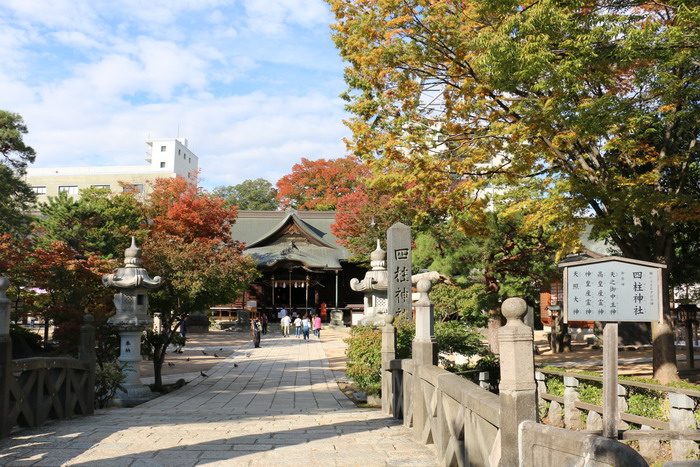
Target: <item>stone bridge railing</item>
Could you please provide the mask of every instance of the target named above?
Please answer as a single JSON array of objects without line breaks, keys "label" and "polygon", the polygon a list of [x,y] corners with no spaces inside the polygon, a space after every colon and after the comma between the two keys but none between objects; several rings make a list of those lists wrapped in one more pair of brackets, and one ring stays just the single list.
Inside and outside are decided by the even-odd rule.
[{"label": "stone bridge railing", "polygon": [[12,343],[9,333],[9,301],[4,295],[9,283],[6,278],[0,276],[0,438],[7,436],[15,426],[37,427],[49,420],[70,418],[76,415],[86,415],[94,413],[95,379],[95,334],[92,315],[85,315],[81,332],[79,358],[33,358],[12,360]]},{"label": "stone bridge railing", "polygon": [[465,379],[437,367],[437,347],[432,331],[433,307],[429,299],[430,282],[421,280],[417,287],[421,297],[415,305],[416,337],[413,343],[412,360],[395,360],[395,329],[391,321],[384,326],[382,345],[382,409],[412,428],[416,441],[435,445],[441,466],[520,466],[605,465],[646,466],[644,459],[634,450],[625,444],[593,434],[573,431],[537,423],[537,388],[534,374],[533,331],[521,321],[527,309],[523,299],[508,299],[503,303],[502,312],[509,322],[499,331],[501,378],[498,396]]}]

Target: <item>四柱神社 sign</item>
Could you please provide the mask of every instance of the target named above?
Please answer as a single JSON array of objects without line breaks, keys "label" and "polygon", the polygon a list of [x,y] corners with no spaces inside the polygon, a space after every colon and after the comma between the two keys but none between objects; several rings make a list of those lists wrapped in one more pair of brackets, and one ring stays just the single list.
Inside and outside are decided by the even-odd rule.
[{"label": "\u56db\u67f1\u795e\u793e sign", "polygon": [[665,265],[615,257],[607,257],[564,264],[564,321],[589,321],[642,322],[660,321],[662,312],[661,271]]},{"label": "\u56db\u67f1\u795e\u793e sign", "polygon": [[409,227],[401,223],[396,223],[387,230],[387,268],[389,273],[388,282],[388,313],[394,317],[402,313],[406,313],[410,316],[412,309],[412,282],[411,241],[411,231]]}]

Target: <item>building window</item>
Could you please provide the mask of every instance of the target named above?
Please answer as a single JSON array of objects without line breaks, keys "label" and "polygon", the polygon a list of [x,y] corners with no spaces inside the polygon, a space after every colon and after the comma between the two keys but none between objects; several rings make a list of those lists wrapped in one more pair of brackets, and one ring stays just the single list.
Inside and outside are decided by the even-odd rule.
[{"label": "building window", "polygon": [[143,184],[134,184],[132,185],[127,185],[123,186],[123,192],[128,193],[143,193]]},{"label": "building window", "polygon": [[160,168],[165,168],[166,163],[164,162],[160,162]]},{"label": "building window", "polygon": [[162,146],[161,147],[161,152],[166,152],[166,146],[164,145]]},{"label": "building window", "polygon": [[59,186],[58,189],[58,193],[62,193],[64,192],[70,195],[78,195],[79,191],[78,186]]},{"label": "building window", "polygon": [[35,194],[40,195],[46,195],[46,186],[33,186],[32,189]]},{"label": "building window", "polygon": [[111,188],[110,185],[106,185],[102,184],[100,185],[91,185],[91,187],[101,189],[107,189],[109,190]]},{"label": "building window", "polygon": [[189,158],[189,163],[191,163],[191,158]]},{"label": "building window", "polygon": [[178,150],[178,154],[181,154],[181,150],[179,148]]}]

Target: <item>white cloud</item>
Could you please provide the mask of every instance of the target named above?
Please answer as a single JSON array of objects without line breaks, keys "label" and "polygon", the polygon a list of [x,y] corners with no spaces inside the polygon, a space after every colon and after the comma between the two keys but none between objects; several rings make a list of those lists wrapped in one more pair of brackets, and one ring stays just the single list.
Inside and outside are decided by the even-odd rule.
[{"label": "white cloud", "polygon": [[89,0],[5,0],[2,6],[9,11],[20,25],[28,23],[51,28],[64,28],[85,31],[93,31],[98,18],[98,14],[94,4]]},{"label": "white cloud", "polygon": [[263,34],[275,35],[283,33],[290,26],[300,26],[304,28],[310,28],[329,24],[330,18],[328,7],[320,0],[277,0],[273,2],[266,0],[244,0],[244,4],[248,17],[248,28],[258,33]]},{"label": "white cloud", "polygon": [[69,0],[43,1],[7,0],[0,2],[0,53],[4,60],[0,76],[1,107],[22,114],[30,130],[25,140],[37,150],[36,167],[95,165],[131,165],[144,163],[145,140],[149,137],[174,137],[178,134],[189,139],[191,149],[198,154],[206,187],[263,177],[274,183],[302,158],[339,157],[346,153],[341,139],[349,133],[342,123],[344,103],[335,96],[342,91],[341,70],[328,34],[329,8],[320,0],[155,0],[145,3],[140,0]]},{"label": "white cloud", "polygon": [[106,47],[104,43],[100,42],[80,31],[75,31],[61,30],[52,34],[53,38],[68,47],[74,47],[82,49],[105,49]]}]

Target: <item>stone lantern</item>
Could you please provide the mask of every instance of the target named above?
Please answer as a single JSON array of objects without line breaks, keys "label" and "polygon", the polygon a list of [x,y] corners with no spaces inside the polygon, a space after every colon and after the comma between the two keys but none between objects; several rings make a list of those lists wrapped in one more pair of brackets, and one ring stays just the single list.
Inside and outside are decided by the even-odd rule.
[{"label": "stone lantern", "polygon": [[150,389],[140,382],[141,338],[146,327],[152,324],[152,319],[148,313],[148,300],[147,291],[161,286],[161,277],[151,278],[145,269],[141,267],[141,249],[137,247],[135,240],[132,236],[132,245],[125,250],[124,267],[119,269],[113,274],[103,276],[103,284],[107,287],[113,287],[119,290],[114,296],[116,312],[107,322],[116,328],[120,336],[120,355],[118,359],[123,366],[126,377],[122,385],[126,391],[117,393],[117,398],[124,404],[136,404],[149,399],[151,395]]},{"label": "stone lantern", "polygon": [[364,316],[358,323],[363,325],[370,324],[377,324],[382,326],[386,323],[384,318],[388,311],[387,291],[388,287],[388,272],[386,268],[386,252],[381,249],[379,240],[377,240],[377,247],[370,255],[372,269],[367,272],[363,280],[353,279],[349,282],[353,291],[364,292]]},{"label": "stone lantern", "polygon": [[680,321],[684,324],[686,331],[685,341],[686,347],[686,355],[688,366],[688,368],[695,368],[694,353],[694,340],[693,325],[697,324],[697,320],[696,317],[699,310],[697,305],[693,304],[681,304],[676,309]]}]

